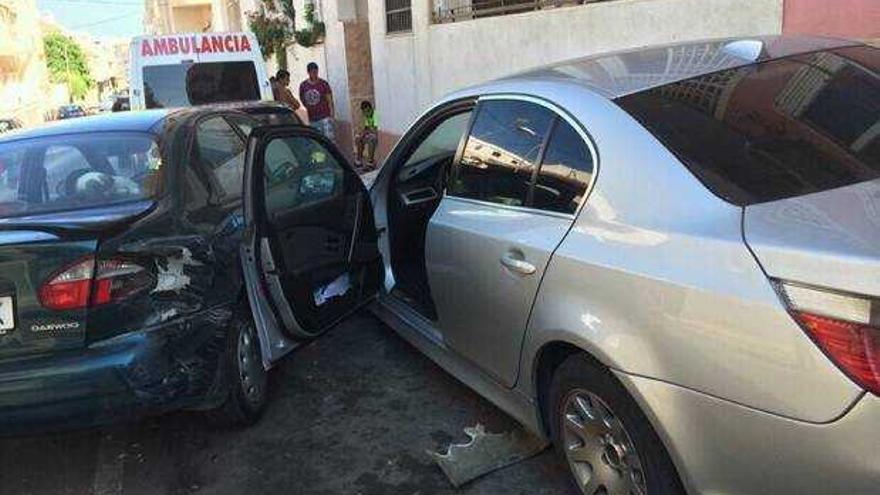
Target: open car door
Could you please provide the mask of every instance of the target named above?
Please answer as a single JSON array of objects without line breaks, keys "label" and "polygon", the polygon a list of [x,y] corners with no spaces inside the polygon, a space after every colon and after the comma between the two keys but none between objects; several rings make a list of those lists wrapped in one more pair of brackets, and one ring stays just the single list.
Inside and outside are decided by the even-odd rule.
[{"label": "open car door", "polygon": [[248,295],[261,341],[264,362],[268,365],[295,347],[296,342],[314,338],[373,298],[379,289],[382,264],[369,194],[359,176],[333,144],[309,126],[263,126],[253,130],[249,138],[245,172],[244,201],[244,234],[241,256]]}]

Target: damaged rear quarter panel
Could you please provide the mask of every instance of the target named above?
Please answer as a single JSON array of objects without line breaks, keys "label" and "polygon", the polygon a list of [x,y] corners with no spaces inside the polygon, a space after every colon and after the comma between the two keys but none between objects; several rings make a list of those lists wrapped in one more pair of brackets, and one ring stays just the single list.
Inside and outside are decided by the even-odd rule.
[{"label": "damaged rear quarter panel", "polygon": [[92,309],[89,315],[89,341],[98,345],[130,335],[143,336],[143,343],[120,370],[123,379],[142,402],[155,405],[192,398],[200,402],[207,395],[208,401],[219,394],[222,362],[227,341],[226,337],[242,293],[242,279],[237,259],[243,224],[240,205],[230,204],[219,206],[208,198],[193,197],[192,191],[200,177],[187,171],[189,164],[187,142],[188,126],[182,125],[176,129],[177,135],[166,148],[165,164],[171,167],[166,194],[151,213],[102,240],[98,249],[98,257],[122,256],[135,261],[149,271],[154,281],[152,287],[120,302]]}]

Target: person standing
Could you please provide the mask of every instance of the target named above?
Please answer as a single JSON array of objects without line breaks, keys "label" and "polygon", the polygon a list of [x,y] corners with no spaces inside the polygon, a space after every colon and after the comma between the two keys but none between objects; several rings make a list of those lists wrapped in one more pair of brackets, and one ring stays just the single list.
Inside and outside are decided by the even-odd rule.
[{"label": "person standing", "polygon": [[272,88],[275,100],[286,104],[291,107],[291,109],[295,111],[301,107],[300,103],[293,95],[289,88],[290,80],[290,72],[284,69],[280,69],[274,78],[274,82]]},{"label": "person standing", "polygon": [[329,83],[319,77],[319,69],[316,63],[312,62],[307,65],[308,78],[301,83],[299,90],[300,99],[306,108],[311,126],[320,132],[331,141],[335,139],[334,124],[334,108],[331,89]]}]

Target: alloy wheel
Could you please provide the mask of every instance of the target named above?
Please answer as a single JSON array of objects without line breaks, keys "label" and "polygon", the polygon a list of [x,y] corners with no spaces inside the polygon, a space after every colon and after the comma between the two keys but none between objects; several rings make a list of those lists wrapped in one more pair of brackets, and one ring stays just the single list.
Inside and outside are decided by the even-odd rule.
[{"label": "alloy wheel", "polygon": [[240,384],[245,399],[252,405],[256,406],[262,402],[266,387],[266,374],[262,364],[257,346],[258,344],[252,333],[252,327],[248,326],[241,331],[239,335],[237,347],[237,359]]},{"label": "alloy wheel", "polygon": [[647,495],[646,479],[642,461],[625,427],[607,404],[594,393],[580,388],[570,392],[563,401],[562,430],[563,449],[569,466],[580,489],[587,495]]}]

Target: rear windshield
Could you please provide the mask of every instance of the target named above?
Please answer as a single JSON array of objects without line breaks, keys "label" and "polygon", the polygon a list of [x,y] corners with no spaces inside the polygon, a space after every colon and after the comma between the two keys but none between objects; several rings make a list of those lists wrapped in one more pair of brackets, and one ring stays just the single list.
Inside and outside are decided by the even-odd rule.
[{"label": "rear windshield", "polygon": [[13,141],[0,143],[0,218],[51,211],[60,211],[106,205],[155,197],[158,191],[161,163],[159,148],[150,135],[136,133],[93,133],[86,135],[70,135]]},{"label": "rear windshield", "polygon": [[145,104],[147,108],[167,108],[184,107],[214,103],[242,101],[255,101],[261,99],[259,85],[254,63],[250,61],[190,63],[167,65],[144,66],[143,72]]},{"label": "rear windshield", "polygon": [[710,74],[619,98],[618,104],[636,118],[670,149],[715,194],[737,205],[760,203],[822,191],[880,177],[880,50],[868,47],[851,47],[796,56]]}]

